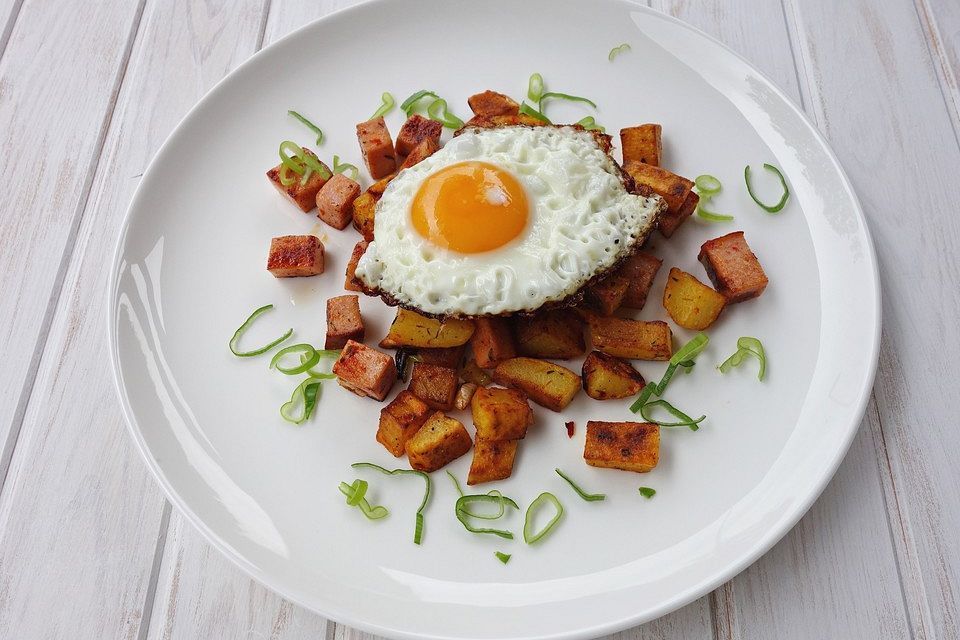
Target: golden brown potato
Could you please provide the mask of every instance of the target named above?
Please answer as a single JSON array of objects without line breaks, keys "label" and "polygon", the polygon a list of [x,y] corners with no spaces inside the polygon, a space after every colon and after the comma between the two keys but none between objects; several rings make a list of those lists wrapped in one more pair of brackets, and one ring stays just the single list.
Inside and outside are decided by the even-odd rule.
[{"label": "golden brown potato", "polygon": [[669,210],[662,212],[658,222],[658,229],[665,238],[670,238],[679,226],[694,213],[699,202],[699,195],[692,190],[687,196],[680,208],[677,211]]},{"label": "golden brown potato", "polygon": [[741,230],[708,241],[703,244],[698,258],[705,268],[710,279],[719,292],[724,295],[729,303],[735,303],[759,296],[765,289],[768,283],[767,277],[757,258],[748,245]]},{"label": "golden brown potato", "polygon": [[619,399],[632,396],[640,392],[646,384],[641,374],[628,363],[598,351],[592,351],[585,359],[582,370],[583,387],[588,396],[597,400]]},{"label": "golden brown potato", "polygon": [[547,361],[524,357],[517,357],[500,363],[493,372],[493,380],[497,383],[516,388],[522,391],[533,401],[549,409],[559,412],[569,404],[580,388],[581,381],[579,376],[571,370]]},{"label": "golden brown potato", "polygon": [[453,408],[459,381],[457,370],[441,366],[417,362],[413,368],[408,389],[425,403],[434,409],[443,410],[449,410]]},{"label": "golden brown potato", "polygon": [[582,320],[576,312],[568,309],[543,310],[531,316],[520,316],[515,318],[515,330],[518,352],[522,355],[533,357],[559,359],[569,359],[582,355],[585,350]]},{"label": "golden brown potato", "polygon": [[510,329],[509,321],[505,318],[492,317],[475,319],[476,329],[471,339],[471,343],[476,363],[480,368],[493,368],[501,361],[517,356],[513,336]]},{"label": "golden brown potato", "polygon": [[353,226],[363,237],[368,242],[373,240],[374,224],[374,215],[377,198],[368,192],[364,192],[353,201]]},{"label": "golden brown potato", "polygon": [[694,182],[664,169],[637,161],[630,161],[625,163],[623,168],[634,180],[636,184],[648,187],[666,200],[667,208],[661,215],[659,228],[665,237],[669,237],[676,229],[693,211],[687,198],[692,192]]},{"label": "golden brown potato", "polygon": [[463,424],[457,420],[437,411],[430,416],[412,438],[407,441],[405,447],[410,465],[413,469],[429,473],[437,470],[466,453],[471,448],[471,439]]},{"label": "golden brown potato", "polygon": [[661,165],[662,145],[661,137],[662,129],[661,124],[644,124],[638,126],[621,129],[620,133],[623,162],[636,161],[657,167]]},{"label": "golden brown potato", "polygon": [[475,115],[483,117],[510,115],[515,116],[519,114],[519,105],[509,97],[503,94],[489,90],[471,96],[467,101],[469,106]]},{"label": "golden brown potato", "polygon": [[671,268],[663,296],[663,305],[672,319],[680,326],[688,329],[701,330],[708,328],[718,318],[726,303],[725,297],[699,281],[693,276],[676,268]]},{"label": "golden brown potato", "polygon": [[659,426],[652,423],[588,421],[587,431],[583,457],[589,466],[618,469],[637,472],[649,472],[658,465],[660,436]]},{"label": "golden brown potato", "polygon": [[465,344],[473,334],[475,325],[469,320],[449,319],[442,321],[426,317],[413,311],[402,308],[398,308],[397,314],[381,346],[442,347],[453,347]]},{"label": "golden brown potato", "polygon": [[467,479],[467,485],[474,485],[508,478],[512,473],[518,442],[514,440],[508,441],[486,441],[478,437],[475,444],[473,457]]},{"label": "golden brown potato", "polygon": [[611,315],[622,305],[631,283],[628,279],[622,276],[619,271],[605,278],[599,282],[588,287],[585,292],[585,298],[590,305],[597,309],[604,315]]},{"label": "golden brown potato", "polygon": [[634,309],[642,309],[645,304],[649,291],[662,264],[662,260],[645,251],[640,251],[627,259],[616,273],[627,280],[629,284],[622,303],[623,307]]},{"label": "golden brown potato", "polygon": [[478,439],[491,441],[524,439],[528,427],[533,424],[533,413],[525,395],[513,389],[495,388],[481,388],[476,390],[471,401],[471,411]]},{"label": "golden brown potato", "polygon": [[405,390],[399,393],[394,400],[381,410],[379,425],[376,435],[376,440],[382,444],[393,456],[399,457],[404,453],[406,441],[417,432],[432,412],[429,406],[409,391]]},{"label": "golden brown potato", "polygon": [[649,322],[613,317],[604,317],[591,314],[587,320],[593,348],[609,355],[630,359],[665,361],[670,359],[672,352],[672,333],[667,323],[660,321]]}]

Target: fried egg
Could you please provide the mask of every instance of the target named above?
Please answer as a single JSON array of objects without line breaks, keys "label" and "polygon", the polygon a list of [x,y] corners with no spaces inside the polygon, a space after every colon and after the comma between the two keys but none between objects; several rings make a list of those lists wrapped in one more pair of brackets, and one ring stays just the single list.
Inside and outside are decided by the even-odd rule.
[{"label": "fried egg", "polygon": [[427,159],[399,173],[389,184],[376,206],[373,239],[357,265],[355,277],[389,301],[433,315],[452,316],[498,315],[528,311],[567,300],[592,279],[611,270],[645,240],[656,221],[663,199],[632,194],[625,189],[618,166],[592,133],[571,127],[509,127],[466,130]]}]

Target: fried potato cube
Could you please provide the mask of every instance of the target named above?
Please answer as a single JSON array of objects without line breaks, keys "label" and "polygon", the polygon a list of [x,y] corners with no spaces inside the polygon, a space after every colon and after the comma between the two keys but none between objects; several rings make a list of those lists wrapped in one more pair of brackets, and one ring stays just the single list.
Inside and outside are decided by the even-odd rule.
[{"label": "fried potato cube", "polygon": [[353,214],[353,203],[360,194],[361,190],[359,183],[342,174],[334,174],[323,186],[316,195],[316,204],[319,218],[332,227],[341,230],[351,223]]},{"label": "fried potato cube", "polygon": [[476,364],[482,368],[493,368],[502,361],[516,356],[516,349],[509,322],[506,318],[493,317],[475,319],[476,328],[471,339],[471,344]]},{"label": "fried potato cube", "polygon": [[475,392],[471,401],[471,409],[478,440],[494,441],[523,439],[529,426],[533,424],[533,413],[525,395],[518,390],[493,387],[489,388],[480,387]]},{"label": "fried potato cube", "polygon": [[544,360],[524,357],[518,357],[501,362],[493,371],[493,380],[500,384],[521,390],[533,401],[549,409],[559,412],[567,406],[580,389],[581,381],[580,376],[566,368]]},{"label": "fried potato cube", "polygon": [[620,134],[623,159],[624,163],[632,160],[657,167],[661,165],[662,147],[661,136],[663,127],[659,124],[643,124],[638,126],[621,129]]},{"label": "fried potato cube", "polygon": [[405,169],[413,166],[430,156],[440,148],[439,144],[431,138],[426,138],[418,144],[402,162],[399,169]]},{"label": "fried potato cube", "polygon": [[616,272],[587,288],[585,292],[585,298],[590,305],[597,309],[604,315],[611,315],[621,306],[630,286],[630,281]]},{"label": "fried potato cube", "polygon": [[[267,171],[266,175],[276,189],[304,212],[308,212],[314,208],[317,194],[327,181],[331,174],[330,170],[324,163],[320,163],[326,173],[312,171],[305,184],[300,184],[301,177],[291,172],[288,174],[296,179],[290,186],[283,185],[280,180],[280,171],[282,164]],[[304,147],[304,152],[316,159],[316,154]]]},{"label": "fried potato cube", "polygon": [[649,322],[613,317],[603,317],[592,314],[588,317],[588,326],[593,348],[609,355],[629,359],[664,361],[669,360],[672,354],[672,333],[667,323],[660,321]]},{"label": "fried potato cube", "polygon": [[365,329],[361,314],[357,295],[345,295],[328,299],[326,306],[327,329],[324,349],[341,349],[350,339],[361,343],[365,333]]},{"label": "fried potato cube", "polygon": [[622,306],[633,309],[643,309],[649,292],[662,263],[662,260],[645,251],[641,251],[627,258],[616,273],[628,281],[628,287],[623,299]]},{"label": "fried potato cube", "polygon": [[668,210],[662,213],[658,221],[658,229],[664,237],[670,238],[679,226],[696,211],[699,201],[699,195],[692,190],[687,196],[683,204],[680,209],[676,211]]},{"label": "fried potato cube", "polygon": [[598,351],[592,351],[584,361],[582,369],[583,388],[589,397],[598,400],[619,399],[632,396],[640,392],[646,383],[641,374],[632,366],[626,362]]},{"label": "fried potato cube", "polygon": [[453,408],[459,382],[459,376],[455,369],[418,362],[413,367],[408,389],[432,408],[440,410],[449,410]]},{"label": "fried potato cube", "polygon": [[657,466],[659,459],[660,433],[659,426],[652,423],[588,421],[584,452],[584,458],[587,464],[592,466],[638,472],[649,472]]},{"label": "fried potato cube", "polygon": [[348,340],[332,369],[333,373],[337,375],[339,384],[357,395],[369,397],[382,401],[396,381],[397,371],[393,358],[377,350],[352,340]]},{"label": "fried potato cube", "polygon": [[474,485],[482,483],[505,479],[511,476],[519,441],[514,440],[506,441],[487,441],[478,437],[474,445],[474,452],[467,480],[467,485]]},{"label": "fried potato cube", "polygon": [[405,447],[410,465],[413,469],[429,473],[437,470],[469,451],[472,443],[469,435],[463,424],[457,420],[438,411],[430,415],[413,437],[407,440]]},{"label": "fried potato cube", "polygon": [[741,230],[708,241],[703,244],[698,258],[706,270],[709,278],[719,292],[726,298],[728,303],[735,303],[757,297],[762,294],[768,283],[767,277],[757,258],[748,245]]},{"label": "fried potato cube", "polygon": [[475,325],[473,321],[449,318],[443,321],[426,317],[413,311],[402,308],[398,308],[396,316],[384,341],[391,346],[432,347],[453,347],[465,344],[473,334]]},{"label": "fried potato cube", "polygon": [[386,177],[372,184],[366,191],[355,199],[353,203],[353,226],[368,242],[373,240],[374,234],[375,207],[390,181],[394,178],[396,174],[391,174]]},{"label": "fried potato cube", "polygon": [[405,450],[406,443],[421,427],[432,412],[429,406],[408,390],[403,390],[388,405],[381,409],[378,429],[376,435],[376,440],[382,444],[386,449],[396,457],[402,456]]},{"label": "fried potato cube", "polygon": [[519,113],[519,104],[506,95],[490,90],[469,97],[467,101],[469,106],[475,115],[483,117],[511,115],[516,117]]},{"label": "fried potato cube", "polygon": [[[691,208],[687,198],[692,192],[694,182],[659,167],[636,161],[629,161],[624,164],[624,169],[634,180],[639,185],[644,185],[650,188],[664,199],[667,205],[666,211],[661,214],[660,231],[666,237],[670,237],[682,221],[692,213],[696,203]],[[668,220],[665,226],[662,220]]]},{"label": "fried potato cube", "polygon": [[701,330],[708,328],[718,317],[724,308],[726,301],[725,297],[699,281],[693,276],[676,268],[671,268],[663,296],[663,305],[672,319],[680,326],[688,329]]},{"label": "fried potato cube", "polygon": [[374,182],[368,187],[367,192],[374,196],[377,201],[382,196],[390,182],[391,182],[396,175],[396,173],[392,173]]},{"label": "fried potato cube", "polygon": [[397,165],[396,156],[392,139],[382,116],[356,125],[357,135],[364,162],[372,178],[378,180],[396,171]]},{"label": "fried potato cube", "polygon": [[453,369],[459,369],[461,363],[466,349],[466,345],[451,347],[422,348],[417,350],[417,355],[422,363],[441,366]]},{"label": "fried potato cube", "polygon": [[398,133],[395,145],[395,149],[397,157],[405,157],[410,155],[417,146],[427,139],[432,140],[438,149],[443,127],[441,122],[430,119],[418,114],[412,114],[405,122]]},{"label": "fried potato cube", "polygon": [[277,278],[312,276],[324,272],[324,246],[317,236],[309,235],[291,235],[272,238],[267,264],[267,270]]},{"label": "fried potato cube", "polygon": [[357,279],[355,274],[357,265],[360,259],[365,252],[368,245],[367,240],[362,240],[356,244],[352,252],[346,268],[344,289],[350,291],[364,292],[365,288],[362,283]]},{"label": "fried potato cube", "polygon": [[515,319],[515,330],[518,352],[522,355],[541,358],[568,359],[582,355],[585,351],[582,320],[576,312],[568,309],[543,310],[531,316],[520,316]]}]

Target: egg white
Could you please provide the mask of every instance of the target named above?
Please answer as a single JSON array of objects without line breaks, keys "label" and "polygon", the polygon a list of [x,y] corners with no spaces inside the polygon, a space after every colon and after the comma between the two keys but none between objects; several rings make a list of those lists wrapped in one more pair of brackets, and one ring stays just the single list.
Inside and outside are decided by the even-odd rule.
[{"label": "egg white", "polygon": [[[647,238],[663,199],[630,194],[624,187],[615,163],[598,145],[591,133],[568,127],[515,127],[467,130],[430,157],[398,174],[390,183],[375,208],[374,238],[357,265],[356,275],[362,282],[397,302],[429,314],[461,316],[496,315],[535,310],[546,304],[563,300],[580,290],[591,278],[612,268]],[[488,162],[512,174],[524,188],[530,207],[527,226],[519,236],[506,245],[484,253],[462,254],[434,245],[413,228],[410,211],[412,201],[425,178],[444,167],[466,161]]]}]

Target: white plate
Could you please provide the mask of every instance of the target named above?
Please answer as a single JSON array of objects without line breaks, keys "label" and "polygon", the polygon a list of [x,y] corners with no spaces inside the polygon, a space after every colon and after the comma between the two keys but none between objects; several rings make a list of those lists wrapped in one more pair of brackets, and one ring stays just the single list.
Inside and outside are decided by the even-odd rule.
[{"label": "white plate", "polygon": [[[801,517],[834,473],[857,429],[874,376],[879,330],[879,294],[874,253],[856,197],[824,140],[789,100],[756,70],[711,38],[671,18],[622,0],[462,3],[434,0],[415,3],[379,1],[352,8],[307,26],[255,56],[207,95],[171,135],[143,178],[120,237],[110,296],[110,340],[122,403],[136,443],[171,500],[210,541],[248,573],[293,601],[352,626],[398,638],[585,638],[653,619],[706,593],[740,571],[773,545]],[[710,331],[711,343],[692,375],[676,377],[668,396],[679,408],[709,415],[702,429],[665,431],[660,467],[646,475],[589,468],[581,460],[587,419],[630,420],[627,401],[597,403],[582,395],[560,415],[536,407],[537,423],[521,446],[513,478],[496,486],[525,504],[545,489],[560,495],[568,514],[553,535],[538,547],[468,534],[453,517],[454,490],[443,472],[437,473],[422,547],[410,542],[419,483],[368,475],[375,500],[393,508],[388,520],[372,523],[345,505],[336,485],[359,475],[348,466],[358,460],[400,465],[373,440],[380,406],[327,382],[315,418],[300,429],[280,421],[278,409],[296,383],[267,369],[268,358],[236,359],[227,349],[227,339],[252,309],[270,302],[277,306],[250,334],[251,343],[294,326],[297,340],[323,343],[325,299],[342,292],[343,270],[357,234],[321,226],[278,196],[263,175],[284,138],[312,146],[309,132],[285,114],[292,107],[315,119],[328,135],[319,153],[360,163],[353,125],[371,114],[387,89],[400,99],[420,88],[434,89],[465,117],[467,95],[489,87],[521,97],[531,72],[541,71],[550,89],[590,96],[602,107],[596,117],[612,131],[641,122],[663,123],[666,167],[686,176],[712,172],[726,185],[713,207],[737,215],[733,225],[688,221],[670,242],[652,239],[665,262],[641,318],[666,318],[659,301],[669,265],[706,277],[695,258],[703,240],[742,228],[772,281],[762,298],[731,307]],[[320,277],[277,281],[263,269],[271,236],[312,232],[327,238],[327,272]],[[780,215],[770,216],[750,202],[741,181],[744,164],[753,164],[764,196],[779,193],[762,162],[780,165],[792,185],[792,199]],[[759,384],[753,362],[724,376],[714,369],[743,334],[761,337],[769,354],[769,378]],[[393,312],[373,298],[361,302],[371,340],[383,335]],[[584,503],[552,472],[558,465],[608,501]],[[550,110],[559,121],[579,119],[590,112],[559,103]],[[658,380],[664,365],[640,362],[643,375]],[[608,63],[607,52],[624,41],[633,49]],[[449,467],[463,479],[469,455]],[[514,554],[506,567],[494,558],[495,549]],[[641,484],[658,490],[651,501],[638,496]],[[396,133],[403,118],[395,109],[387,123]],[[565,420],[577,422],[576,437],[567,439]],[[514,514],[506,524],[519,532],[521,518]],[[692,334],[675,328],[678,344]]]}]

